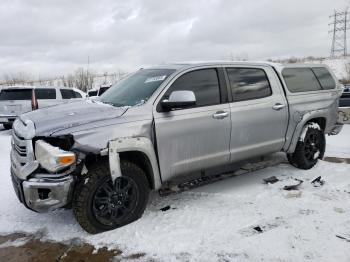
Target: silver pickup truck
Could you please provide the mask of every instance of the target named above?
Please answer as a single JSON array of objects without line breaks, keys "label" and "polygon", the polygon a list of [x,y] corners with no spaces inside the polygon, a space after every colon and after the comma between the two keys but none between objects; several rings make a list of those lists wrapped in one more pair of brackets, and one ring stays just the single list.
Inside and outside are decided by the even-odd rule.
[{"label": "silver pickup truck", "polygon": [[147,204],[149,191],[157,190],[173,179],[196,173],[212,174],[241,161],[280,151],[286,152],[289,162],[297,168],[306,169],[312,168],[324,155],[326,134],[333,135],[340,132],[342,124],[338,123],[338,103],[342,90],[332,72],[325,65],[282,65],[266,63],[241,62],[237,63],[219,62],[191,63],[165,65],[140,70],[114,85],[98,99],[75,102],[38,110],[21,115],[14,123],[11,157],[11,175],[15,191],[19,199],[27,208],[39,212],[45,212],[62,207],[72,207],[77,221],[87,232],[96,233],[120,227],[141,217]]}]

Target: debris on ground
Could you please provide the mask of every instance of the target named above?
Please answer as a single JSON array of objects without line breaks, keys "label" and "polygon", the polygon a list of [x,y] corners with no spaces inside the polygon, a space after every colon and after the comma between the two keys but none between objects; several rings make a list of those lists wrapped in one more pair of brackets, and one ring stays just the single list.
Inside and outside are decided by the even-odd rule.
[{"label": "debris on ground", "polygon": [[263,180],[265,184],[273,184],[279,181],[279,179],[275,176],[270,176],[272,177],[264,178]]},{"label": "debris on ground", "polygon": [[301,197],[302,193],[301,191],[297,190],[291,190],[288,192],[289,193],[285,195],[285,198],[297,198]]},{"label": "debris on ground", "polygon": [[303,180],[297,179],[295,178],[294,180],[298,182],[297,184],[293,185],[288,185],[284,186],[284,187],[283,189],[288,191],[293,190],[298,190],[299,186],[303,183]]},{"label": "debris on ground", "polygon": [[164,212],[170,209],[171,208],[170,205],[168,205],[162,208],[159,209]]},{"label": "debris on ground", "polygon": [[264,232],[263,231],[261,227],[259,226],[257,226],[253,228],[254,230],[260,233]]},{"label": "debris on ground", "polygon": [[323,177],[319,176],[318,177],[311,181],[311,183],[312,183],[314,187],[319,187],[324,185],[325,183],[324,179],[323,181],[322,178]]},{"label": "debris on ground", "polygon": [[333,210],[338,213],[345,213],[345,210],[343,208],[335,207],[334,206]]},{"label": "debris on ground", "polygon": [[350,238],[347,238],[343,236],[337,235],[336,236],[336,237],[346,241],[349,242],[350,242]]}]

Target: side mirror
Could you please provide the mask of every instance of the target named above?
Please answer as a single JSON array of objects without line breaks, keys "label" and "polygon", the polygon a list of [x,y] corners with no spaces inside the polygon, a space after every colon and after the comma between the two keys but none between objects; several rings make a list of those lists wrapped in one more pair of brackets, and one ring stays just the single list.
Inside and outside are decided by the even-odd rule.
[{"label": "side mirror", "polygon": [[187,108],[195,105],[196,104],[196,100],[195,95],[193,91],[189,91],[185,90],[183,91],[175,91],[170,94],[169,99],[164,99],[161,103],[162,107],[167,110],[169,110],[179,108]]}]

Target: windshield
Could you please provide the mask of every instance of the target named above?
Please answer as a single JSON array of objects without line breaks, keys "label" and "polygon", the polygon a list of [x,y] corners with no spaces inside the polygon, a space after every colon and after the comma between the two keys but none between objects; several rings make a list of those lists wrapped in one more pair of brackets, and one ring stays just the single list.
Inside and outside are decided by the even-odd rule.
[{"label": "windshield", "polygon": [[8,100],[31,100],[32,94],[32,89],[5,89],[0,91],[0,99],[1,101]]},{"label": "windshield", "polygon": [[172,69],[141,69],[134,74],[121,81],[114,85],[103,94],[99,99],[101,102],[110,104],[116,106],[133,106],[145,103],[149,98],[164,81],[171,74],[176,71]]}]

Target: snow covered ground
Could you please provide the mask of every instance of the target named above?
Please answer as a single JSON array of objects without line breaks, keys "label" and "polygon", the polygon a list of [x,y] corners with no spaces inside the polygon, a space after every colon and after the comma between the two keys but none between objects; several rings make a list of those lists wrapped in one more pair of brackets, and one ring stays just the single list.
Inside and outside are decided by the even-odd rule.
[{"label": "snow covered ground", "polygon": [[340,157],[346,157],[350,158],[350,125],[344,125],[344,127],[341,133],[340,133],[336,136],[328,136],[326,137],[327,141],[326,151],[325,155],[327,156]]},{"label": "snow covered ground", "polygon": [[[115,247],[126,253],[145,252],[146,256],[142,260],[153,259],[157,261],[323,261],[350,262],[350,242],[345,241],[350,238],[350,165],[320,161],[316,167],[307,171],[299,170],[289,165],[284,161],[280,164],[247,174],[227,179],[189,191],[164,197],[153,194],[144,216],[138,221],[119,229],[96,235],[90,235],[84,232],[76,222],[70,210],[61,210],[48,214],[37,214],[28,210],[19,203],[12,189],[9,173],[9,162],[10,140],[9,131],[1,131],[0,136],[0,234],[17,232],[40,233],[47,239],[61,241],[77,238],[82,239],[98,247],[102,246]],[[350,157],[350,124],[343,129],[340,135],[333,137],[327,137],[327,156]],[[296,183],[295,178],[302,179],[304,182],[298,191],[284,191],[283,186]],[[310,181],[321,175],[326,184],[315,188]],[[262,179],[275,175],[280,181],[270,185],[263,184]],[[169,205],[170,209],[164,212],[159,209]]]}]

